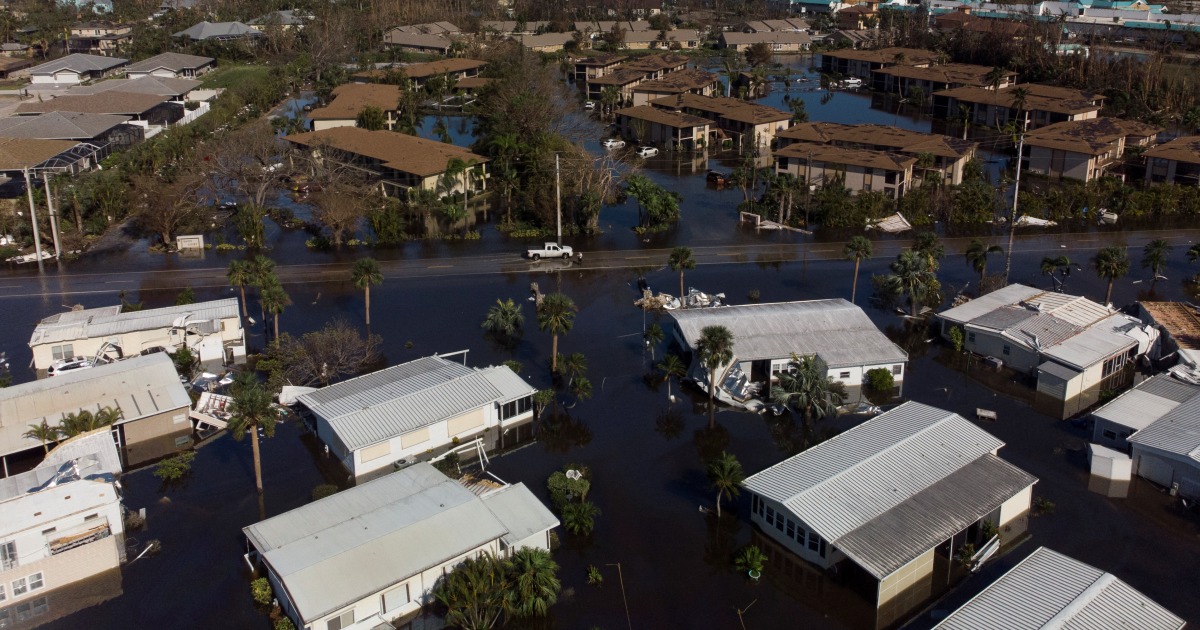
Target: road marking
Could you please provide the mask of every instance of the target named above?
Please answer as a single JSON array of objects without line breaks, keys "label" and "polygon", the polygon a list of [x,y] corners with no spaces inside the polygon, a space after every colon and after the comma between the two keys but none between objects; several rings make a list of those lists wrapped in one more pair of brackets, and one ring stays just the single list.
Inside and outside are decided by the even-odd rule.
[{"label": "road marking", "polygon": [[426,267],[429,269],[450,268],[454,267],[452,266],[454,265],[431,265]]},{"label": "road marking", "polygon": [[737,252],[733,253],[719,253],[716,255],[720,256],[724,256],[728,257],[735,256],[741,256],[746,255],[745,253]]},{"label": "road marking", "polygon": [[106,284],[128,284],[133,283],[136,281],[128,280],[119,280],[115,281],[107,281],[103,282]]},{"label": "road marking", "polygon": [[631,257],[625,257],[625,260],[647,260],[651,258],[648,256],[633,256]]}]

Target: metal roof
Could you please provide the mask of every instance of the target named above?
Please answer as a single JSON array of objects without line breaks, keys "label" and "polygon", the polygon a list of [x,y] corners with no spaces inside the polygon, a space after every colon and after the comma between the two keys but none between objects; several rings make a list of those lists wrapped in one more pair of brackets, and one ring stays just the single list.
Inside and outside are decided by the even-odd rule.
[{"label": "metal roof", "polygon": [[930,549],[939,545],[997,509],[1000,505],[1037,481],[1035,477],[993,455],[988,454],[962,467],[844,536],[833,541],[837,548],[877,578],[882,579]]},{"label": "metal roof", "polygon": [[747,305],[715,308],[676,310],[669,312],[689,346],[695,347],[703,328],[712,325],[726,326],[733,335],[733,351],[738,361],[746,361],[787,358],[792,354],[799,356],[817,355],[832,368],[855,365],[867,365],[906,362],[907,354],[881,332],[860,308],[843,299],[818,300]]},{"label": "metal roof", "polygon": [[127,64],[129,60],[121,58],[86,54],[75,53],[34,67],[29,70],[30,75],[52,75],[63,70],[67,70],[79,73],[102,72]]},{"label": "metal roof", "polygon": [[170,357],[163,353],[155,353],[89,369],[69,372],[57,376],[0,389],[0,456],[41,446],[41,442],[23,437],[30,425],[39,425],[44,421],[53,426],[60,424],[64,415],[84,410],[97,411],[105,407],[120,409],[122,416],[120,423],[127,423],[168,411],[190,407],[191,401],[178,376]]},{"label": "metal roof", "polygon": [[31,347],[44,344],[82,339],[106,337],[136,331],[153,330],[173,327],[180,318],[187,317],[188,323],[234,318],[240,315],[238,298],[229,298],[220,300],[154,309],[124,312],[114,311],[114,307],[106,307],[55,314],[41,320],[35,329],[29,343]]},{"label": "metal roof", "polygon": [[172,37],[187,37],[195,41],[201,41],[211,39],[234,39],[246,37],[257,37],[263,34],[241,22],[215,22],[202,21],[184,30],[174,33]]},{"label": "metal roof", "polygon": [[[487,502],[425,463],[420,463],[245,528],[244,533],[281,580],[305,624],[381,591],[422,571],[448,561],[510,533]],[[524,486],[512,486],[502,493],[515,495],[498,499],[505,510],[538,502]],[[535,527],[539,517],[523,517]]]},{"label": "metal roof", "polygon": [[1081,372],[1063,365],[1050,361],[1042,362],[1038,367],[1039,375],[1044,373],[1054,376],[1064,381],[1069,381],[1079,376]]},{"label": "metal roof", "polygon": [[123,470],[122,460],[110,430],[106,427],[72,437],[60,443],[50,450],[41,465],[61,465],[76,460],[86,459],[95,461],[99,471],[115,475],[120,474]]},{"label": "metal roof", "polygon": [[537,391],[506,366],[473,369],[436,356],[423,358],[335,384],[298,397],[298,401],[329,424],[333,431],[348,449],[357,450],[487,405],[501,403],[532,394]]},{"label": "metal roof", "polygon": [[1182,456],[1200,462],[1200,396],[1195,396],[1180,404],[1153,423],[1129,437],[1128,441],[1134,444],[1157,449]]},{"label": "metal roof", "polygon": [[[868,524],[968,465],[991,454],[1004,445],[1001,441],[954,413],[915,402],[909,402],[747,478],[743,486],[754,492],[783,504],[823,537],[836,545],[841,538]],[[879,562],[866,558],[860,560],[866,567]]]},{"label": "metal roof", "polygon": [[1183,620],[1111,574],[1042,546],[937,625],[937,630],[977,630],[981,628],[1004,628],[1008,630],[1037,630],[1045,628],[1059,628],[1075,630],[1111,630],[1123,628],[1145,630],[1177,630],[1185,625]]},{"label": "metal roof", "polygon": [[[1039,313],[1034,312],[1034,316],[1023,320],[1003,331],[1000,335],[1014,342],[1033,349],[1044,349],[1064,341],[1082,332],[1083,328],[1049,314]],[[973,327],[975,325],[972,321],[969,325]]]},{"label": "metal roof", "polygon": [[1014,306],[1005,306],[975,318],[969,322],[973,326],[997,330],[1003,330],[1020,323],[1036,315],[1034,311],[1025,308]]},{"label": "metal roof", "polygon": [[1043,342],[1042,354],[1046,357],[1069,366],[1082,370],[1133,346],[1139,346],[1137,338],[1126,333],[1140,328],[1140,322],[1136,319],[1120,313],[1111,316],[1072,336],[1047,348]]},{"label": "metal roof", "polygon": [[961,324],[970,322],[1001,307],[1016,304],[1026,299],[1042,293],[1042,290],[1019,284],[1012,284],[1005,287],[971,300],[961,305],[942,312],[938,315],[942,319]]},{"label": "metal roof", "polygon": [[557,527],[560,522],[550,510],[529,491],[523,483],[509,485],[481,496],[484,504],[504,526],[508,532],[500,538],[507,545],[512,546],[538,533]]}]

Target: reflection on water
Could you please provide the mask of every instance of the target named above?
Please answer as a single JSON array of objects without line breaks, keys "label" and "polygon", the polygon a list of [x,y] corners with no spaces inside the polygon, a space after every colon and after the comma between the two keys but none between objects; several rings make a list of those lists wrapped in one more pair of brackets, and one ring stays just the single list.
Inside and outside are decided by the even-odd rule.
[{"label": "reflection on water", "polygon": [[123,594],[120,569],[113,569],[50,591],[37,597],[30,597],[6,607],[0,608],[0,628],[11,630],[22,630],[34,628],[62,618],[82,610],[102,603]]},{"label": "reflection on water", "polygon": [[1088,489],[1092,492],[1097,493],[1110,498],[1128,498],[1131,480],[1120,480],[1094,475],[1089,475]]}]

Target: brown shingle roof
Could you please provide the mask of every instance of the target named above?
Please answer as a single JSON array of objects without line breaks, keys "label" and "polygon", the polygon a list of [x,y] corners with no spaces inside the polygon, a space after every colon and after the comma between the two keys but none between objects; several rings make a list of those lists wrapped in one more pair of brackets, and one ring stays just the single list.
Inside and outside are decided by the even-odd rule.
[{"label": "brown shingle roof", "polygon": [[903,171],[917,162],[916,158],[888,152],[858,149],[802,142],[798,142],[776,151],[774,156],[779,157],[799,158],[816,162],[851,165],[898,171]]},{"label": "brown shingle roof", "polygon": [[649,92],[656,92],[670,94],[686,92],[695,89],[700,89],[714,84],[719,79],[716,74],[698,69],[687,69],[670,73],[659,79],[645,82],[638,85],[634,91]]},{"label": "brown shingle roof", "polygon": [[70,140],[54,140],[19,138],[0,138],[0,170],[15,170],[37,166],[77,145],[77,142]]},{"label": "brown shingle roof", "polygon": [[618,116],[625,116],[631,118],[664,125],[676,128],[689,128],[706,125],[713,125],[713,121],[704,118],[650,106],[644,105],[618,110],[614,113]]},{"label": "brown shingle roof", "polygon": [[625,64],[624,67],[641,70],[646,73],[657,72],[677,67],[686,64],[690,57],[676,54],[657,54],[638,58]]},{"label": "brown shingle roof", "polygon": [[720,33],[720,39],[727,45],[740,45],[760,43],[805,46],[811,43],[811,38],[805,33],[786,31],[761,31],[750,33],[732,31]]},{"label": "brown shingle roof", "polygon": [[1063,150],[1072,152],[1098,155],[1107,152],[1113,143],[1124,137],[1146,137],[1156,135],[1162,129],[1134,121],[1106,117],[1086,120],[1068,121],[1054,124],[1025,133],[1025,143],[1031,146]]},{"label": "brown shingle roof", "polygon": [[76,112],[94,114],[118,114],[137,115],[142,114],[169,100],[169,96],[114,91],[100,94],[82,95],[65,95],[42,102],[33,102],[20,105],[16,110],[16,114],[24,114],[54,112]]},{"label": "brown shingle roof", "polygon": [[463,58],[453,58],[442,60],[410,64],[402,68],[410,79],[430,77],[441,74],[462,72],[485,67],[488,62],[479,60]]},{"label": "brown shingle roof", "polygon": [[1200,164],[1200,136],[1183,136],[1147,150],[1143,155],[1150,157],[1166,159],[1195,164]]},{"label": "brown shingle roof", "polygon": [[626,56],[619,55],[608,53],[598,53],[591,56],[582,58],[578,58],[574,60],[574,64],[589,67],[604,67],[617,64],[627,60]]},{"label": "brown shingle roof", "polygon": [[947,136],[923,133],[891,126],[874,124],[852,125],[836,123],[817,122],[813,123],[799,123],[784,131],[777,133],[778,137],[805,142],[856,146],[873,150],[890,150],[912,155],[927,153],[940,157],[947,157],[957,160],[972,153],[978,144]]},{"label": "brown shingle roof", "polygon": [[365,107],[372,106],[385,111],[396,110],[402,91],[400,87],[395,85],[350,83],[339,86],[332,91],[334,98],[326,107],[312,110],[308,117],[313,120],[354,119]]},{"label": "brown shingle roof", "polygon": [[1025,101],[1025,111],[1042,111],[1072,115],[1099,110],[1105,97],[1100,94],[1089,93],[1070,88],[1030,83],[1006,87],[997,92],[983,87],[967,86],[935,92],[936,96],[950,97],[965,102],[1008,107],[1012,106],[1014,89],[1025,89],[1029,93]]},{"label": "brown shingle roof", "polygon": [[875,50],[859,50],[849,49],[824,52],[823,55],[835,58],[890,64],[897,63],[896,59],[897,55],[903,55],[903,65],[921,65],[935,63],[938,57],[936,52],[921,49],[894,47],[889,47]]},{"label": "brown shingle roof", "polygon": [[391,131],[371,131],[354,127],[338,127],[331,129],[298,134],[285,137],[290,142],[309,147],[328,147],[345,152],[378,160],[384,167],[425,178],[445,172],[449,160],[456,158],[464,161],[489,162],[489,158],[475,154],[464,148]]},{"label": "brown shingle roof", "polygon": [[[989,67],[967,64],[952,63],[921,68],[903,65],[898,65],[880,69],[875,71],[883,74],[903,78],[953,84],[984,86],[988,85],[987,75],[993,70]],[[1015,77],[1017,72],[1005,71],[1009,77]]]},{"label": "brown shingle roof", "polygon": [[729,97],[704,96],[688,93],[676,96],[670,96],[650,101],[650,105],[670,109],[692,109],[701,111],[734,121],[756,124],[789,120],[792,114],[768,106],[743,101]]},{"label": "brown shingle roof", "polygon": [[640,69],[620,67],[602,76],[588,80],[590,84],[605,85],[624,86],[646,79],[646,72]]}]

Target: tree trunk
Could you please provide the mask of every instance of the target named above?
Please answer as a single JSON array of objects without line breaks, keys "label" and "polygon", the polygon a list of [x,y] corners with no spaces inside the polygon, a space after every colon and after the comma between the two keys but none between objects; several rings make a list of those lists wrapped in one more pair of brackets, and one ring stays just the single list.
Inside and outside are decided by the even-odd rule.
[{"label": "tree trunk", "polygon": [[552,358],[551,367],[552,375],[557,373],[557,359],[558,335],[554,334],[552,337]]},{"label": "tree trunk", "polygon": [[1106,305],[1111,304],[1111,295],[1114,282],[1115,278],[1110,277],[1107,284],[1106,300],[1105,303]]},{"label": "tree trunk", "polygon": [[263,488],[261,466],[261,460],[258,436],[258,425],[251,425],[249,428],[251,435],[251,440],[257,492],[260,497],[263,493]]},{"label": "tree trunk", "polygon": [[44,451],[47,456],[49,451],[48,446],[48,442],[44,439],[43,438],[43,444]]},{"label": "tree trunk", "polygon": [[718,520],[721,516],[721,501],[723,493],[723,490],[718,490],[716,501],[716,505]]},{"label": "tree trunk", "polygon": [[684,273],[681,268],[680,275],[680,292],[679,296],[680,302],[680,308],[686,309],[686,304],[684,298]]},{"label": "tree trunk", "polygon": [[275,312],[274,317],[274,329],[273,342],[277,344],[279,335],[279,314]]},{"label": "tree trunk", "polygon": [[857,281],[859,273],[859,269],[861,258],[856,256],[855,261],[855,266],[854,275],[852,283],[852,295],[851,302],[855,304],[856,296],[856,291]]},{"label": "tree trunk", "polygon": [[710,390],[709,403],[709,430],[715,429],[715,395],[716,385],[715,381],[716,375],[716,370],[712,369],[710,372],[710,381],[709,386]]},{"label": "tree trunk", "polygon": [[246,301],[245,286],[244,284],[239,287],[241,295],[241,302],[243,314],[243,318],[244,317],[248,318],[248,309]]},{"label": "tree trunk", "polygon": [[910,295],[911,313],[912,317],[916,318],[918,314],[919,304],[920,304],[915,294]]},{"label": "tree trunk", "polygon": [[367,326],[370,326],[370,287],[368,283],[364,288],[365,294],[365,322]]}]

